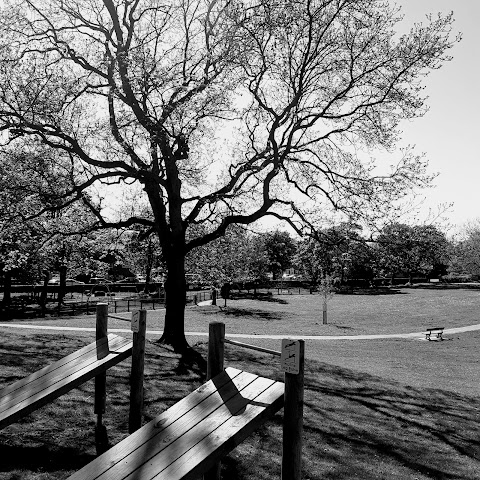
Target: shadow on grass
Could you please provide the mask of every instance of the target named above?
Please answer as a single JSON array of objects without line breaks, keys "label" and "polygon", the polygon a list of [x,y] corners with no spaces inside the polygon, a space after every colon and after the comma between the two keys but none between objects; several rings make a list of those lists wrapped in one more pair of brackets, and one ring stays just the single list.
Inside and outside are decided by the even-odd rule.
[{"label": "shadow on grass", "polygon": [[259,301],[264,302],[276,303],[281,304],[288,304],[288,301],[278,297],[276,297],[271,294],[258,293],[256,294],[249,292],[242,292],[236,291],[231,293],[231,297],[235,300],[240,299],[247,299]]},{"label": "shadow on grass", "polygon": [[408,295],[408,293],[394,288],[387,287],[381,288],[382,287],[376,288],[356,288],[342,287],[335,292],[340,295],[370,295],[374,296],[389,295]]},{"label": "shadow on grass", "polygon": [[196,374],[202,382],[206,379],[207,362],[201,353],[192,348],[182,354],[179,359],[178,364],[175,369],[175,373],[179,375]]},{"label": "shadow on grass", "polygon": [[[317,362],[311,362],[305,379],[303,479],[369,479],[373,478],[414,479],[448,478],[463,479],[480,478],[480,403],[478,399],[436,389],[416,389],[387,379]],[[241,480],[253,478],[279,478],[282,426],[281,416],[275,416],[274,420],[260,429],[249,442],[249,446],[239,446],[240,455],[234,453],[224,466],[228,478]],[[255,372],[267,376],[279,376],[273,370],[274,359],[256,358]],[[243,361],[241,352],[233,352],[228,360],[236,366]],[[251,371],[253,358],[247,358]]]},{"label": "shadow on grass", "polygon": [[[306,425],[306,433],[311,432],[324,447],[324,462],[336,464],[336,474],[321,478],[346,478],[355,470],[358,478],[376,477],[378,474],[370,463],[373,458],[396,473],[388,478],[417,478],[414,472],[419,472],[427,478],[476,478],[480,472],[480,444],[479,439],[480,401],[441,390],[428,389],[419,390],[380,378],[328,365],[322,365],[323,375],[308,375],[305,406],[310,423]],[[338,454],[339,449],[343,452],[355,452],[355,456],[349,461],[342,455]]]},{"label": "shadow on grass", "polygon": [[43,445],[31,447],[29,446],[18,446],[0,445],[0,472],[6,472],[18,469],[36,472],[53,472],[65,470],[77,470],[93,460],[96,456],[91,454],[79,453],[78,448],[71,447],[67,448],[58,446],[51,448]]},{"label": "shadow on grass", "polygon": [[[417,389],[385,378],[313,361],[308,361],[305,382],[303,468],[303,479],[382,479],[411,480],[452,479],[469,480],[480,477],[480,399],[436,389]],[[60,480],[89,462],[95,454],[93,434],[93,382],[89,382],[20,422],[0,431],[1,479],[37,480],[41,471],[49,473],[41,478]],[[145,383],[145,421],[149,421],[192,391],[204,381],[199,367],[182,368],[182,357],[147,341]],[[276,415],[222,461],[223,478],[239,480],[272,480],[280,478],[282,443],[282,412]],[[111,443],[115,444],[127,436],[130,367],[128,360],[110,370],[107,376],[107,410],[105,416]],[[45,365],[53,350],[46,348],[44,343],[53,337],[40,336],[30,339],[24,336],[6,335],[10,349],[0,349],[0,365],[5,366],[17,377],[30,365],[36,352],[38,368]],[[277,357],[231,348],[226,349],[225,365],[243,369],[266,377],[282,380]],[[21,367],[10,363],[12,352],[24,345],[27,360]],[[195,346],[200,356],[206,357],[206,342]],[[70,339],[71,351],[77,347],[77,339]],[[67,350],[67,339],[60,341],[61,350]],[[6,384],[6,377],[1,369],[0,382]]]},{"label": "shadow on grass", "polygon": [[221,312],[224,316],[240,317],[245,318],[250,320],[252,319],[257,320],[270,321],[283,320],[287,314],[279,312],[273,312],[256,309],[244,309],[232,307],[224,308]]}]

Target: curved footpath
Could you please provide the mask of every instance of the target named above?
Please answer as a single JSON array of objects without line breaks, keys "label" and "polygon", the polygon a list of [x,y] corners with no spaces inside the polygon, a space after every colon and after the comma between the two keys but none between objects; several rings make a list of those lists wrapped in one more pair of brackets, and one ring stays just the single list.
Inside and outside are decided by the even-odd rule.
[{"label": "curved footpath", "polygon": [[[267,335],[245,334],[226,334],[227,337],[235,338],[256,339],[281,339],[286,338],[310,340],[361,340],[384,339],[406,338],[419,339],[425,339],[425,331],[402,334],[352,335],[310,336],[284,335]],[[51,326],[27,324],[18,324],[0,323],[0,328],[25,329],[30,329],[48,331],[72,331],[95,332],[95,328],[56,326]],[[476,324],[470,326],[451,328],[446,328],[443,334],[454,334],[480,330],[480,324]],[[185,332],[186,336],[208,337],[208,333],[203,332]],[[109,328],[109,332],[116,333],[127,333],[132,331],[129,329]],[[162,335],[162,330],[147,330],[146,334],[153,335]]]}]

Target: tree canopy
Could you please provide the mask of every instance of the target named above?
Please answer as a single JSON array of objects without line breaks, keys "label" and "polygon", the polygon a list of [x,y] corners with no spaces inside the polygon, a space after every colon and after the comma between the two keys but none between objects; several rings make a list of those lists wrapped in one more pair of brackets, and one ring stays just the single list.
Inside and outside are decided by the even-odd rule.
[{"label": "tree canopy", "polygon": [[[0,126],[6,150],[13,151],[27,139],[54,150],[68,168],[69,186],[62,195],[64,204],[79,198],[94,216],[89,229],[139,225],[158,237],[167,266],[167,313],[163,340],[184,349],[183,325],[185,256],[194,249],[222,236],[230,225],[251,223],[269,214],[285,220],[298,231],[332,208],[356,218],[367,213],[380,217],[394,200],[431,181],[424,160],[407,150],[394,166],[378,168],[367,153],[375,148],[392,149],[399,137],[399,121],[420,116],[426,110],[421,81],[424,75],[450,58],[446,54],[455,41],[451,36],[452,16],[431,18],[425,25],[415,25],[406,35],[398,36],[395,29],[401,17],[398,8],[380,0],[288,0],[284,1],[176,0],[164,3],[153,0],[105,0],[97,2],[78,0],[6,0],[0,11]],[[129,198],[142,199],[137,207],[114,213],[107,200],[120,191]]]},{"label": "tree canopy", "polygon": [[433,225],[418,225],[412,226],[404,224],[395,223],[385,226],[377,239],[379,262],[387,274],[406,273],[411,279],[413,274],[432,275],[437,276],[446,273],[446,268],[450,251],[450,246],[445,234]]}]

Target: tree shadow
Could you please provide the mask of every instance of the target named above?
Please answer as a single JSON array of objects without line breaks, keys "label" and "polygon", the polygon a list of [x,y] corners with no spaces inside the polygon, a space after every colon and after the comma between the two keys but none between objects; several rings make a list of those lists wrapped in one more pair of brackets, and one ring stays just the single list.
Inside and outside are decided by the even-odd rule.
[{"label": "tree shadow", "polygon": [[158,352],[158,357],[163,357],[167,356],[171,358],[175,364],[173,371],[176,375],[187,375],[192,374],[197,375],[199,379],[203,381],[206,377],[207,367],[207,361],[199,350],[187,345],[180,349],[180,351],[176,351],[174,347],[166,343],[160,339],[150,343],[152,349],[155,348]]},{"label": "tree shadow", "polygon": [[281,298],[276,297],[271,294],[234,291],[236,292],[231,292],[232,299],[249,299],[264,302],[283,304],[288,304],[288,301]]},{"label": "tree shadow", "polygon": [[[318,362],[306,362],[304,414],[303,478],[347,480],[354,477],[358,479],[385,478],[426,480],[431,478],[468,480],[480,477],[480,400],[472,396],[461,395],[439,389],[415,388],[379,376]],[[22,421],[0,432],[0,470],[14,479],[20,469],[25,478],[43,471],[53,478],[65,478],[65,471],[76,471],[93,459],[93,427],[95,422],[92,405],[93,385],[89,382],[76,390],[77,394],[67,395]],[[206,342],[194,346],[198,353],[182,356],[152,342],[147,342],[145,389],[145,420],[150,420],[200,385],[204,381],[203,370]],[[279,478],[282,446],[282,414],[277,414],[222,461],[223,478]],[[129,363],[125,362],[111,369],[108,374],[108,406],[105,419],[114,444],[127,436]],[[277,380],[284,379],[276,357],[233,348],[226,348],[225,364]],[[22,336],[17,348],[25,344],[29,353],[26,367],[30,365],[30,354],[38,353],[42,366],[52,350],[43,347],[52,337],[40,336],[30,340]],[[14,346],[0,351],[3,355],[2,364],[8,367]],[[77,341],[71,340],[71,349]]]},{"label": "tree shadow", "polygon": [[402,295],[408,295],[410,292],[405,292],[398,289],[387,287],[358,288],[348,287],[341,287],[336,290],[336,294],[343,295],[369,295],[373,296]]},{"label": "tree shadow", "polygon": [[[308,375],[306,379],[307,389],[305,405],[310,422],[306,426],[306,430],[315,436],[326,448],[326,460],[335,462],[340,472],[351,472],[355,469],[359,478],[368,478],[371,474],[368,463],[373,457],[396,466],[397,478],[403,478],[399,472],[403,470],[412,472],[404,478],[414,478],[413,472],[419,472],[429,478],[470,478],[473,470],[480,471],[480,443],[479,439],[480,401],[438,389],[417,389],[384,379],[330,365],[324,365],[325,375]],[[337,455],[338,449],[342,451],[356,451],[355,461],[349,462],[341,455]],[[341,473],[327,478],[349,478]]]},{"label": "tree shadow", "polygon": [[78,470],[95,458],[95,455],[84,453],[79,453],[78,448],[62,447],[49,447],[45,445],[36,446],[32,447],[28,446],[20,446],[0,445],[0,472],[6,472],[17,469],[21,466],[21,470],[55,472],[65,470]]},{"label": "tree shadow", "polygon": [[203,382],[206,378],[207,366],[207,362],[200,352],[192,348],[190,348],[182,352],[177,365],[174,370],[177,375],[184,375],[192,373],[198,375],[199,379]]},{"label": "tree shadow", "polygon": [[228,307],[222,310],[222,312],[225,316],[240,317],[257,320],[270,321],[282,320],[286,315],[285,313],[277,312],[271,312],[258,309],[244,309],[232,307]]},{"label": "tree shadow", "polygon": [[[406,479],[452,478],[466,480],[480,477],[480,399],[439,389],[415,388],[382,377],[331,365],[314,362],[313,370],[306,372],[304,411],[304,458],[302,478],[343,479],[399,478]],[[275,417],[248,440],[250,448],[244,448],[245,456],[239,466],[235,456],[225,464],[225,469],[238,479],[268,477],[269,468],[279,466],[274,452],[281,451],[282,419]],[[257,358],[255,363],[259,367],[254,372],[273,378],[280,378],[270,357]],[[242,353],[233,352],[229,361],[242,363]],[[247,460],[253,451],[255,456],[253,463]]]}]

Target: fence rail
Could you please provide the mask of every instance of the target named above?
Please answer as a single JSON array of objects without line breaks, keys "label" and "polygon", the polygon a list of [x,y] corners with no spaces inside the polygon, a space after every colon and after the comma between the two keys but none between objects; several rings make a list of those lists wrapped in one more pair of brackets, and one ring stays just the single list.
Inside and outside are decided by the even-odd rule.
[{"label": "fence rail", "polygon": [[261,347],[254,345],[236,341],[230,340],[225,338],[223,343],[229,344],[240,347],[253,350],[271,354],[277,356],[281,356],[281,352]]}]

